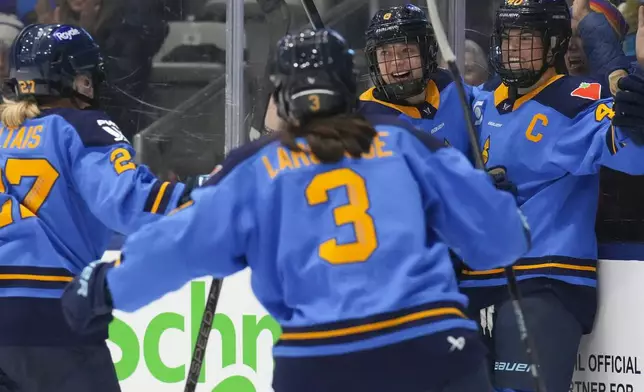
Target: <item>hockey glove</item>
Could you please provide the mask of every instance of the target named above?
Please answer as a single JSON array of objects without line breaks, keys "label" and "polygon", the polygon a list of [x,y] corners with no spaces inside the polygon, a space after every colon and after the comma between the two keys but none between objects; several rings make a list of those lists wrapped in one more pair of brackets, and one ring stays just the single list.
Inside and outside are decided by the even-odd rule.
[{"label": "hockey glove", "polygon": [[84,334],[90,334],[99,332],[107,328],[113,318],[112,313],[113,306],[106,280],[106,275],[109,270],[115,266],[115,262],[104,262],[99,260],[91,263],[68,285],[64,291],[62,298],[62,304],[63,312],[67,322],[74,331]]},{"label": "hockey glove", "polygon": [[507,177],[506,170],[502,167],[495,167],[488,170],[488,173],[492,179],[494,184],[497,189],[505,191],[513,194],[516,198],[518,195],[518,193],[516,185],[509,181]]},{"label": "hockey glove", "polygon": [[636,145],[644,145],[644,74],[641,69],[623,78],[618,83],[620,90],[615,96],[614,110],[615,114],[612,121],[613,125],[619,127]]}]

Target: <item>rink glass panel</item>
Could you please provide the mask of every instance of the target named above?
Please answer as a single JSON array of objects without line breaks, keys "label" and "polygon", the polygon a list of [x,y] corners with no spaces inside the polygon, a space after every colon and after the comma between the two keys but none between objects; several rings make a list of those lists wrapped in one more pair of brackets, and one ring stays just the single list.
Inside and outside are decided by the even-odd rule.
[{"label": "rink glass panel", "polygon": [[[225,26],[226,18],[225,1],[185,0],[181,1],[167,1],[161,15],[167,20],[168,34],[152,60],[151,73],[135,73],[133,82],[146,85],[139,101],[132,99],[117,99],[128,113],[121,121],[130,134],[139,133],[134,143],[139,153],[139,159],[150,166],[162,178],[173,178],[209,172],[224,157],[225,75]],[[284,17],[280,32],[270,25],[255,1],[247,1],[245,26],[247,38],[245,57],[245,108],[247,113],[244,132],[250,137],[250,126],[260,124],[266,101],[266,64],[270,42],[289,26],[294,31],[308,24],[299,0],[288,0],[288,12]],[[600,242],[644,242],[644,209],[640,207],[644,196],[644,178],[624,175],[605,169],[601,173],[602,182],[597,223],[597,231]],[[365,43],[363,33],[374,11],[380,7],[398,5],[404,2],[389,0],[316,0],[326,24],[342,33],[356,50],[361,91],[371,86],[362,49]],[[491,76],[487,60],[489,41],[495,7],[499,5],[499,0],[467,0],[465,38],[478,45],[483,55],[466,54],[464,76],[479,82]],[[450,24],[448,0],[439,0],[438,4],[443,22]],[[157,14],[156,6],[149,5],[148,15]],[[155,1],[140,1],[139,9]],[[423,0],[411,2],[424,8],[425,4]],[[113,63],[121,61],[127,63],[128,59],[112,59]],[[192,14],[196,22],[190,22]]]}]

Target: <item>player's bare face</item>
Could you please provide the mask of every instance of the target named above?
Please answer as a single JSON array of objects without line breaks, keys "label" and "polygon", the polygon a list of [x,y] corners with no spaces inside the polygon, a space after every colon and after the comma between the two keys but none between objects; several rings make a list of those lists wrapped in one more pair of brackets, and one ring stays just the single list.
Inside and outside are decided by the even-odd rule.
[{"label": "player's bare face", "polygon": [[392,84],[419,79],[423,76],[421,55],[418,44],[396,43],[381,46],[376,51],[379,69],[383,79],[386,84]]},{"label": "player's bare face", "polygon": [[583,50],[583,43],[580,36],[575,33],[571,38],[569,45],[568,50],[565,56],[566,65],[568,70],[571,75],[580,75],[586,73],[586,58],[585,54]]},{"label": "player's bare face", "polygon": [[540,35],[528,30],[518,29],[509,29],[504,31],[501,45],[504,68],[511,70],[532,70],[536,71],[542,68],[543,62],[543,44]]}]

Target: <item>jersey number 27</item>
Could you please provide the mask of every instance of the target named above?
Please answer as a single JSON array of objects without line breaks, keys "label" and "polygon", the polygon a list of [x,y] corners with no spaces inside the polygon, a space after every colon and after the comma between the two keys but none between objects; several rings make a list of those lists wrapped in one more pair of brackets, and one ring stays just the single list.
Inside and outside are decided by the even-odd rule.
[{"label": "jersey number 27", "polygon": [[[0,193],[8,193],[5,184],[19,186],[23,178],[35,178],[33,184],[19,204],[20,218],[23,219],[35,216],[47,198],[59,176],[57,170],[45,159],[19,159],[11,158],[7,160],[4,168],[0,168]],[[14,222],[13,217],[13,199],[9,198],[0,207],[0,228],[7,226]]]},{"label": "jersey number 27", "polygon": [[356,241],[351,243],[339,244],[337,238],[329,239],[319,245],[319,257],[332,264],[344,264],[364,262],[371,256],[378,246],[373,218],[367,212],[370,206],[365,180],[356,172],[347,168],[340,168],[328,172],[317,174],[308,185],[305,192],[308,204],[313,206],[329,202],[328,191],[342,187],[346,189],[349,203],[337,207],[333,210],[334,220],[337,226],[352,224],[355,232]]}]

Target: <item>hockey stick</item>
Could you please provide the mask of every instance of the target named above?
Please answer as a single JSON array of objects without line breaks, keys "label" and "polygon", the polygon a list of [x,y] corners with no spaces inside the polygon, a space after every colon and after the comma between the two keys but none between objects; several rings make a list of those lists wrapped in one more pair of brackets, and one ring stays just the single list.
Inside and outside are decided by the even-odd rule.
[{"label": "hockey stick", "polygon": [[[466,119],[467,129],[475,164],[478,169],[485,170],[485,165],[482,159],[479,143],[472,116],[469,102],[466,96],[462,78],[456,63],[456,58],[450,47],[443,27],[441,22],[435,0],[427,0],[427,4],[430,20],[436,36],[439,48],[443,57],[447,64],[457,88],[459,99]],[[536,392],[546,392],[545,384],[539,373],[539,362],[535,344],[531,336],[528,332],[523,310],[520,303],[521,297],[513,267],[505,267],[504,269],[508,282],[508,290],[510,295],[521,340],[525,346],[528,357],[531,363],[531,373],[535,384]]]},{"label": "hockey stick", "polygon": [[313,0],[302,0],[302,4],[305,11],[312,27],[316,30],[322,29],[324,28],[324,24],[322,20],[315,4]]},{"label": "hockey stick", "polygon": [[213,281],[207,298],[204,312],[195,344],[190,366],[187,376],[184,392],[195,392],[205,356],[208,341],[212,327],[223,281],[219,279],[213,279]]},{"label": "hockey stick", "polygon": [[[212,327],[221,290],[223,283],[223,279],[213,279],[206,302],[205,307],[194,348],[190,366],[187,376],[184,392],[195,392],[201,372],[208,342]],[[276,16],[281,13],[286,5],[284,0],[257,0],[263,13],[265,14],[267,19],[272,38],[276,29],[288,29],[289,23],[285,24],[283,19]],[[255,115],[261,117],[261,124],[263,124],[266,109],[268,105],[268,99],[265,104],[262,104],[264,111],[261,115]],[[263,87],[267,89],[271,84],[266,77],[262,84]],[[269,64],[272,58],[272,50],[273,46],[270,46],[269,55]],[[268,73],[269,68],[268,64],[265,73]]]}]

